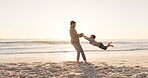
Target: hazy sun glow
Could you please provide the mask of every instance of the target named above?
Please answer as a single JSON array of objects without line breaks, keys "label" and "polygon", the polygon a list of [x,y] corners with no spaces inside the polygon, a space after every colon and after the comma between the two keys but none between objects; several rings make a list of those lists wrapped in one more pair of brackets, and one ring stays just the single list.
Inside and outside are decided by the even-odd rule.
[{"label": "hazy sun glow", "polygon": [[76,59],[77,52],[70,52],[66,54],[66,59],[69,59],[67,60],[71,61]]},{"label": "hazy sun glow", "polygon": [[84,32],[83,33],[89,36],[89,35],[94,34],[96,35],[98,39],[148,39],[148,9],[147,11],[148,5],[148,0],[1,0],[0,3],[0,38],[3,39],[9,39],[13,38],[22,39],[57,39],[68,40],[70,39],[69,35],[70,21],[73,20],[77,22],[77,26],[76,28],[79,34],[80,33]]}]

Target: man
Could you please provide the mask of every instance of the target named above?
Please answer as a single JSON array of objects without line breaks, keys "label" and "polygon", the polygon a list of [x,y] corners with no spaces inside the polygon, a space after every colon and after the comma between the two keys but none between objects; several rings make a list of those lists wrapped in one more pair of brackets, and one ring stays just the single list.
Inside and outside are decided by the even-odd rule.
[{"label": "man", "polygon": [[71,21],[70,24],[71,25],[70,29],[71,43],[75,48],[77,51],[77,62],[79,62],[80,54],[80,52],[82,56],[84,61],[87,62],[86,59],[84,52],[81,46],[79,41],[79,37],[82,37],[83,33],[79,34],[77,32],[75,29],[76,25],[76,22],[75,21]]}]

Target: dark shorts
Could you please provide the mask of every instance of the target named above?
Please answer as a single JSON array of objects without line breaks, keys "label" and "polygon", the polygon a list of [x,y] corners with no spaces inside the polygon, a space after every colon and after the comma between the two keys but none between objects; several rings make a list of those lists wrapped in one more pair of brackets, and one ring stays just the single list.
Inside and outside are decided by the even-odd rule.
[{"label": "dark shorts", "polygon": [[104,46],[101,42],[98,47],[104,50],[108,49],[106,48],[108,47]]}]

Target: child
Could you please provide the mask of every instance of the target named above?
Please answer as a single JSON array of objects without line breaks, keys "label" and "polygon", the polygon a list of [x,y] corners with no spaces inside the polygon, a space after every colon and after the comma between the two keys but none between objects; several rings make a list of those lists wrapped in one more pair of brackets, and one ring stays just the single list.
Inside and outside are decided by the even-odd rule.
[{"label": "child", "polygon": [[83,37],[91,43],[89,44],[95,45],[93,46],[97,46],[102,49],[105,50],[109,47],[115,47],[112,45],[110,45],[112,42],[108,43],[108,45],[106,46],[105,46],[100,42],[95,41],[96,36],[94,35],[90,35],[92,36],[88,37],[83,34]]}]

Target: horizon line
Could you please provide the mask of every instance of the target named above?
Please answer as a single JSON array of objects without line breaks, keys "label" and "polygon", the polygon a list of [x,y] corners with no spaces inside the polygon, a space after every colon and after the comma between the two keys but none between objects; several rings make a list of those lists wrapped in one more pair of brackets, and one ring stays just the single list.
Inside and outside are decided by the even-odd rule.
[{"label": "horizon line", "polygon": [[[65,39],[53,38],[6,38],[8,39],[4,38],[0,38],[0,40],[63,40]],[[148,40],[148,39],[131,39],[133,38],[129,39],[120,39],[116,38],[118,39],[95,39],[98,40]],[[70,39],[69,40],[65,40],[65,41],[69,41]]]}]

